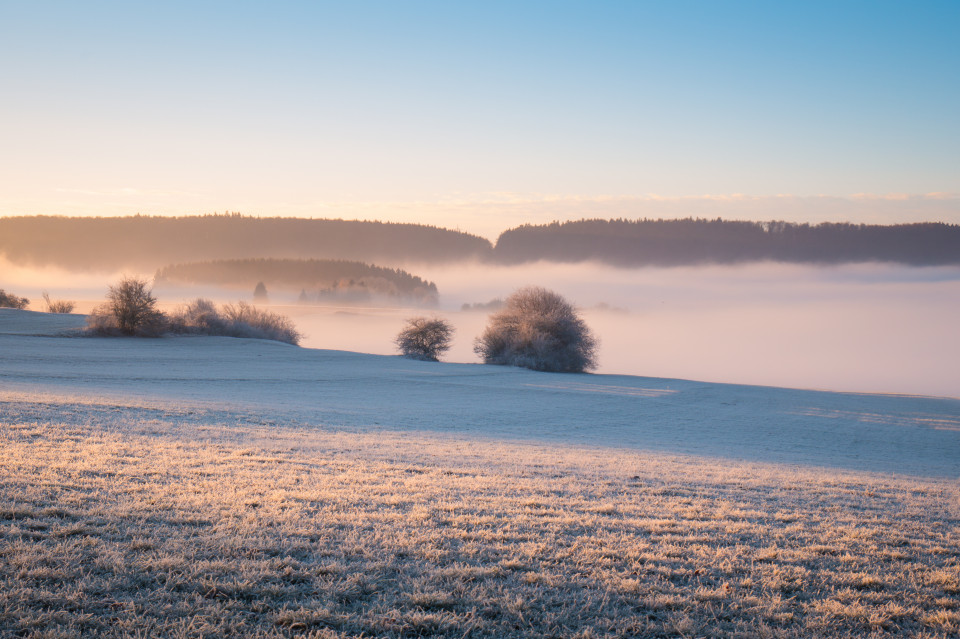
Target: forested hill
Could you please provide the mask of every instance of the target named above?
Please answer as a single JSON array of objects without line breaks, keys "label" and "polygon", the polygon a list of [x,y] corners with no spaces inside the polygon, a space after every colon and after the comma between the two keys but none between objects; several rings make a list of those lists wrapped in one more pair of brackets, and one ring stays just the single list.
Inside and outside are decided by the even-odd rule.
[{"label": "forested hill", "polygon": [[170,265],[157,270],[153,281],[158,285],[209,285],[254,290],[256,283],[263,283],[268,291],[301,291],[301,301],[327,298],[359,301],[375,296],[425,303],[435,303],[437,299],[437,288],[435,284],[401,269],[387,268],[355,261],[315,259],[257,259],[219,260]]},{"label": "forested hill", "polygon": [[496,261],[508,264],[537,261],[569,262],[596,261],[619,266],[721,264],[766,260],[801,263],[890,262],[912,265],[960,264],[960,226],[940,223],[921,223],[884,226],[828,223],[815,225],[780,222],[759,222],[684,219],[680,220],[585,220],[536,226],[526,225],[501,233],[495,248]]},{"label": "forested hill", "polygon": [[892,262],[913,265],[960,264],[960,225],[924,223],[883,226],[841,223],[807,224],[689,219],[673,220],[585,220],[514,228],[501,234],[494,248],[486,238],[426,225],[299,218],[256,218],[232,214],[182,217],[135,216],[115,218],[94,218],[46,216],[0,218],[0,255],[14,263],[30,266],[57,266],[74,270],[153,270],[172,263],[249,258],[342,259],[395,266],[414,263],[449,263],[473,260],[509,264],[538,261],[569,262],[596,261],[618,266],[719,264],[766,260],[809,263]]},{"label": "forested hill", "polygon": [[232,258],[314,258],[359,260],[386,264],[447,262],[489,258],[492,248],[489,241],[477,236],[425,225],[321,219],[280,218],[258,218],[231,214],[179,217],[139,216],[117,217],[74,217],[50,216],[0,217],[0,254],[15,263],[36,266],[57,266],[72,269],[117,270],[127,268],[150,270],[175,262]]}]

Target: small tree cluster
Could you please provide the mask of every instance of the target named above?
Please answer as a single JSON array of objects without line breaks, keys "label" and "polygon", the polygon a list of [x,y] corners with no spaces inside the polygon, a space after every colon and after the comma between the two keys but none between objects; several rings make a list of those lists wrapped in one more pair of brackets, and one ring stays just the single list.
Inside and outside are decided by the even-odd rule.
[{"label": "small tree cluster", "polygon": [[0,307],[19,309],[25,309],[29,303],[29,299],[6,293],[3,289],[0,289]]},{"label": "small tree cluster", "polygon": [[527,287],[519,290],[509,297],[500,311],[491,316],[489,324],[482,335],[476,340],[474,350],[488,364],[513,365],[541,371],[564,372],[582,372],[595,368],[597,341],[572,305],[558,294],[540,287]]},{"label": "small tree cluster", "polygon": [[235,305],[227,304],[218,309],[213,302],[200,298],[179,308],[168,316],[157,309],[157,302],[145,280],[134,278],[125,278],[116,285],[109,288],[107,303],[98,307],[89,315],[87,320],[90,330],[98,334],[115,335],[159,336],[164,333],[209,335],[266,339],[284,342],[296,345],[301,338],[292,321],[287,317],[240,302]]},{"label": "small tree cluster", "polygon": [[449,323],[442,319],[436,318],[415,317],[407,320],[406,326],[396,337],[395,342],[401,353],[405,356],[410,358],[428,361],[439,361],[439,357],[450,348],[450,344],[454,329]]}]

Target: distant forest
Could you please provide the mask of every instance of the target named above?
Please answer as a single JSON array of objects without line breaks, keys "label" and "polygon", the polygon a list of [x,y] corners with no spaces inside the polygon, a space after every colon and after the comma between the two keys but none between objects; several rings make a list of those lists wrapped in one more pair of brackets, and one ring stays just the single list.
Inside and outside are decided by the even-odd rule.
[{"label": "distant forest", "polygon": [[523,226],[502,232],[495,246],[482,237],[425,225],[319,219],[259,218],[230,214],[181,217],[136,216],[116,218],[82,218],[43,216],[0,218],[0,253],[12,262],[29,266],[57,266],[74,270],[155,269],[170,263],[225,259],[270,258],[305,258],[354,260],[395,266],[413,263],[451,263],[475,260],[492,263],[513,264],[538,261],[569,262],[593,261],[618,266],[721,264],[760,261],[830,264],[849,262],[891,262],[912,265],[960,264],[960,225],[923,223],[882,226],[842,223],[808,224],[691,219],[669,220],[592,220]]},{"label": "distant forest", "polygon": [[263,282],[268,292],[278,290],[300,290],[300,301],[333,300],[359,302],[381,297],[427,304],[437,303],[437,285],[400,269],[385,268],[355,261],[310,259],[241,259],[199,262],[171,265],[157,270],[153,282],[159,286],[171,284],[209,285],[247,289],[252,292],[257,284]]},{"label": "distant forest", "polygon": [[0,217],[0,250],[11,262],[31,266],[56,266],[78,270],[116,270],[125,268],[153,270],[170,263],[217,259],[254,258],[312,258],[357,260],[390,264],[409,262],[436,263],[488,258],[492,248],[489,240],[464,233],[423,225],[323,219],[263,218],[227,214],[179,217],[143,216],[85,218],[58,216]]},{"label": "distant forest", "polygon": [[842,223],[806,224],[688,219],[675,220],[586,220],[537,226],[527,225],[503,232],[497,241],[495,255],[498,262],[508,264],[536,261],[569,262],[595,261],[620,266],[718,264],[763,261],[826,264],[850,262],[890,262],[914,265],[960,264],[960,226],[940,223],[923,223],[883,226]]}]

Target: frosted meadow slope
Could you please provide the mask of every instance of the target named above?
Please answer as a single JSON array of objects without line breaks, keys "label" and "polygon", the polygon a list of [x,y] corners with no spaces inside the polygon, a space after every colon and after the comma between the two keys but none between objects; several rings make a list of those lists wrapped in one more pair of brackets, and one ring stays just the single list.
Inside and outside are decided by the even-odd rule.
[{"label": "frosted meadow slope", "polygon": [[83,318],[0,309],[0,381],[4,390],[127,401],[133,398],[171,405],[196,405],[257,414],[275,424],[296,423],[329,429],[422,431],[447,434],[462,438],[489,438],[606,447],[938,477],[960,477],[960,399],[834,393],[627,376],[550,374],[509,367],[419,362],[397,357],[292,347],[275,342],[229,338],[168,337],[160,339],[72,338],[55,335],[83,323]]},{"label": "frosted meadow slope", "polygon": [[782,636],[890,634],[953,636],[960,631],[959,541],[960,401],[940,399],[836,394],[619,376],[567,376],[476,365],[435,364],[226,338],[107,339],[52,336],[83,320],[3,310],[0,321],[0,633],[135,636],[302,635],[591,636],[728,634]]}]

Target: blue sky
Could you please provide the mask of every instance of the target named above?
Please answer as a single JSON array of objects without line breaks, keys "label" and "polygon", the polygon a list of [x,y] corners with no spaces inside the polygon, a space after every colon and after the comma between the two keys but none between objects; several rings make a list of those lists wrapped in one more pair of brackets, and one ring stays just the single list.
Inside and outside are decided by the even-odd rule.
[{"label": "blue sky", "polygon": [[[960,2],[342,2],[162,2],[0,2],[0,214],[176,214],[236,210],[248,213],[417,220],[477,230],[565,216],[670,214],[721,208],[724,217],[780,217],[778,203],[813,221],[845,215],[875,222],[934,218],[960,223]],[[887,212],[871,220],[864,198]],[[754,203],[755,213],[744,212],[744,198]]]}]

